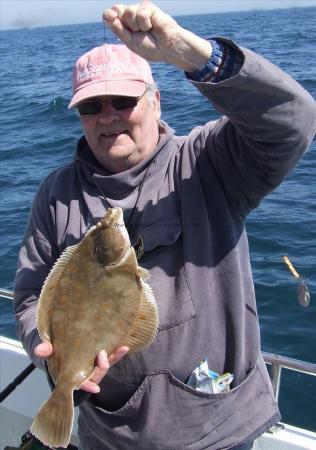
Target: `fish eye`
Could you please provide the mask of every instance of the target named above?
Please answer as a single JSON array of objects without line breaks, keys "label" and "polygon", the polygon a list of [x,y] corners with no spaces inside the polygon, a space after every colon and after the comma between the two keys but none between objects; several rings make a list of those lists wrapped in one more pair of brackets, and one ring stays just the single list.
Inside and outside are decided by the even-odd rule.
[{"label": "fish eye", "polygon": [[94,255],[97,262],[100,266],[105,266],[110,264],[112,258],[111,255],[112,252],[99,242],[96,242],[94,248]]},{"label": "fish eye", "polygon": [[113,258],[113,252],[111,248],[107,246],[105,241],[106,240],[102,239],[102,235],[100,233],[95,236],[93,248],[93,258],[96,260],[99,265],[103,267],[110,264]]}]

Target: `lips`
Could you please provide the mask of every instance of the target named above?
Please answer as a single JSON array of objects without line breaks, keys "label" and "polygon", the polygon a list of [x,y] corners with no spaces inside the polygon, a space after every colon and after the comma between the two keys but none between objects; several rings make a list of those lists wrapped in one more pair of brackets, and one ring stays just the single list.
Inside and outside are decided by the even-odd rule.
[{"label": "lips", "polygon": [[101,136],[107,138],[111,137],[113,137],[111,138],[116,137],[123,134],[127,134],[127,130],[123,130],[119,131],[108,131],[101,133]]}]

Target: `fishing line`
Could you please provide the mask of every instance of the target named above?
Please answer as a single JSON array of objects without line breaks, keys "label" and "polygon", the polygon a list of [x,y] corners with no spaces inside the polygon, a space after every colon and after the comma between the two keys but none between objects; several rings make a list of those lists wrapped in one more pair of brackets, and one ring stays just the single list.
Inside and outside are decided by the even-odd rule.
[{"label": "fishing line", "polygon": [[105,43],[107,39],[106,34],[106,27],[104,19],[103,22],[103,39]]}]

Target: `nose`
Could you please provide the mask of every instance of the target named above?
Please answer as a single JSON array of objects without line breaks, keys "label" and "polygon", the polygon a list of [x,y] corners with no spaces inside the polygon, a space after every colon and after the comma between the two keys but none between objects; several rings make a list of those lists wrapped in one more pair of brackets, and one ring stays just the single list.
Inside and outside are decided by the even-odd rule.
[{"label": "nose", "polygon": [[100,122],[105,124],[109,124],[119,119],[119,114],[117,110],[112,106],[111,102],[102,102],[102,110],[99,116],[99,120]]}]

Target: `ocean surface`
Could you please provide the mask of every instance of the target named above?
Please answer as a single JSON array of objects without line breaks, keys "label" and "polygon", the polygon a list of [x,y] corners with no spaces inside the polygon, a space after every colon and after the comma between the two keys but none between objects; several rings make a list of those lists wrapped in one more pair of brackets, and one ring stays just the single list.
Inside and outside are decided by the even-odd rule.
[{"label": "ocean surface", "polygon": [[[58,166],[71,160],[81,131],[78,117],[75,112],[67,110],[71,91],[71,74],[74,61],[87,50],[104,42],[116,41],[110,31],[104,32],[102,23],[43,28],[0,31],[0,59],[1,63],[0,94],[0,288],[12,289],[19,246],[25,227],[33,196],[41,179]],[[278,189],[265,199],[248,218],[247,225],[261,328],[263,350],[316,363],[316,144],[315,139],[304,158]],[[290,74],[316,98],[316,8],[294,8],[296,9],[186,16],[177,18],[182,25],[203,37],[224,36],[267,57]],[[181,72],[164,64],[153,64],[153,72],[161,92],[163,117],[180,135],[186,133],[193,127],[220,116],[213,108],[187,81]],[[280,406],[284,421],[316,431],[316,378],[284,371],[280,400]],[[296,299],[297,283],[282,262],[283,255],[288,255],[300,274],[307,280],[311,295],[311,304],[306,310],[300,307]],[[0,334],[15,337],[11,304],[0,298]]]}]

